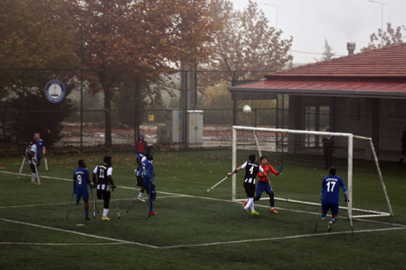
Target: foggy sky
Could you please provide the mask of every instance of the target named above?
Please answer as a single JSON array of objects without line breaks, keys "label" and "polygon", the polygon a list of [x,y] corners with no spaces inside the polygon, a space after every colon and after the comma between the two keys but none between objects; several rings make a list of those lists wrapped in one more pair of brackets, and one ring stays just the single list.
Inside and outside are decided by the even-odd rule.
[{"label": "foggy sky", "polygon": [[[355,53],[359,53],[361,48],[368,44],[370,35],[378,30],[381,26],[381,5],[369,2],[369,0],[256,0],[258,5],[265,13],[269,21],[270,25],[276,27],[276,7],[264,4],[266,3],[278,6],[278,28],[283,30],[283,37],[287,38],[293,36],[292,54],[294,57],[294,63],[301,63],[314,62],[315,58],[320,59],[323,55],[298,53],[297,51],[304,52],[322,53],[324,50],[324,39],[327,39],[328,43],[333,49],[337,56],[348,55],[346,47],[347,42],[356,42],[356,48]],[[406,25],[406,0],[375,0],[378,2],[389,5],[383,5],[383,19],[384,29],[386,29],[386,22],[389,22],[389,16],[393,27]],[[247,6],[249,0],[232,0],[235,9],[242,9]]]}]

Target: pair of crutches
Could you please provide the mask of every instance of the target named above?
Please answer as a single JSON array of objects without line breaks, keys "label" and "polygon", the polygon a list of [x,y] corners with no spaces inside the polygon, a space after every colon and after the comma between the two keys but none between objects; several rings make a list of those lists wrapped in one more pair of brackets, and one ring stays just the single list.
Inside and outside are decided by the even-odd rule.
[{"label": "pair of crutches", "polygon": [[[37,165],[35,160],[33,158],[31,162],[33,163],[35,170],[36,178],[39,185],[41,185],[41,183],[38,171]],[[26,158],[24,155],[23,161],[20,168],[19,172],[18,177],[19,178],[23,169],[26,159]],[[46,167],[47,169],[47,164]]]},{"label": "pair of crutches", "polygon": [[[24,156],[19,172],[18,177],[19,178],[21,174],[26,160],[26,156]],[[48,164],[46,156],[44,156],[45,165],[46,173],[47,171],[47,176],[49,175],[48,172]],[[35,165],[37,177],[39,180],[38,170],[36,164]],[[39,181],[40,183],[40,180]]]}]

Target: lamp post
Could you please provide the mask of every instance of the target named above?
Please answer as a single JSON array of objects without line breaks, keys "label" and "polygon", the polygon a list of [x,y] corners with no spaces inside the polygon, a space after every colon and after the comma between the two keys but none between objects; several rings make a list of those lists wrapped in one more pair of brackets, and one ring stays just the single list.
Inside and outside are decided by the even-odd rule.
[{"label": "lamp post", "polygon": [[383,6],[385,5],[389,7],[389,24],[391,20],[390,19],[390,5],[385,3],[378,2],[373,0],[369,0],[370,3],[374,3],[382,5],[381,6],[381,29],[383,32]]},{"label": "lamp post", "polygon": [[263,4],[268,5],[275,7],[276,9],[276,29],[278,32],[278,6],[272,4],[266,3]]}]

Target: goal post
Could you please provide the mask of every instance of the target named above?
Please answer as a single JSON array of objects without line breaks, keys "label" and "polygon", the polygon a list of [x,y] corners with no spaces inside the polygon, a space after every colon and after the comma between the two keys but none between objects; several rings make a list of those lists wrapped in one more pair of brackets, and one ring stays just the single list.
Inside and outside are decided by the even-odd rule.
[{"label": "goal post", "polygon": [[[279,189],[283,189],[282,197],[278,197],[278,189],[275,190],[275,200],[308,205],[319,205],[320,201],[310,194],[318,195],[321,188],[322,179],[328,175],[326,170],[321,170],[317,168],[324,159],[322,136],[333,136],[339,143],[340,152],[334,155],[334,160],[338,162],[340,172],[336,175],[341,175],[347,187],[349,201],[348,205],[339,204],[340,209],[347,209],[349,217],[389,216],[393,214],[389,199],[380,169],[379,164],[371,138],[345,133],[322,131],[297,130],[273,128],[264,128],[241,126],[233,126],[232,141],[232,171],[247,160],[248,154],[256,153],[271,157],[272,163],[278,162],[287,164],[283,173],[290,179],[285,179],[289,184],[285,185],[277,178],[269,177],[279,185]],[[232,201],[237,201],[243,198],[241,189],[237,188],[237,176],[233,173],[232,180]],[[288,185],[294,186],[292,172],[296,172],[296,179],[301,172],[305,176],[306,184],[296,180],[295,185],[303,185],[303,194],[298,194],[302,191],[300,187],[290,192]],[[357,140],[357,170],[361,171],[354,181],[354,140]],[[362,155],[368,156],[372,156],[374,163],[362,161]],[[360,183],[366,183],[372,190],[363,191]],[[370,201],[379,194],[379,202]],[[366,141],[365,148],[360,150],[360,146],[365,144],[359,141]],[[375,184],[375,180],[381,187],[380,192]],[[378,175],[371,176],[371,171],[375,171]],[[383,206],[386,200],[387,208]],[[354,207],[354,198],[356,202],[356,207]],[[295,166],[296,162],[302,164]],[[362,192],[366,193],[358,197]],[[356,196],[353,195],[356,189]]]}]

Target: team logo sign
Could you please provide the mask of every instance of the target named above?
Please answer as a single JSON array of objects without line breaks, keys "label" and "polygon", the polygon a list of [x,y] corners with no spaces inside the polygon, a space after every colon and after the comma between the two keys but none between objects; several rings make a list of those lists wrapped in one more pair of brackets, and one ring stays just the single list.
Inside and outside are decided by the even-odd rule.
[{"label": "team logo sign", "polygon": [[48,82],[45,88],[45,95],[48,100],[53,103],[57,103],[63,100],[66,94],[65,85],[64,87],[63,83],[58,80],[50,80],[52,81]]}]

